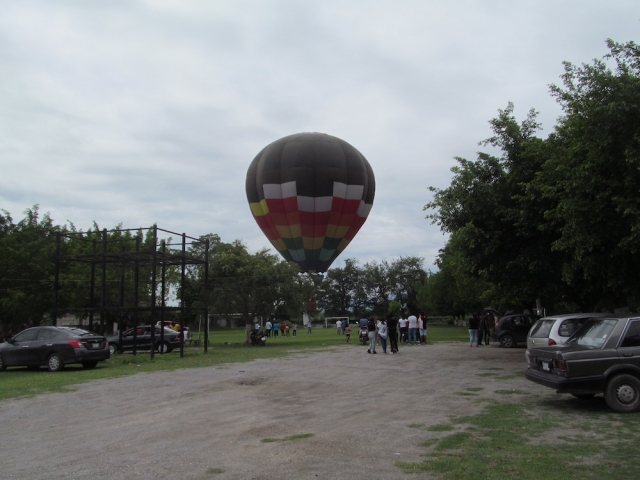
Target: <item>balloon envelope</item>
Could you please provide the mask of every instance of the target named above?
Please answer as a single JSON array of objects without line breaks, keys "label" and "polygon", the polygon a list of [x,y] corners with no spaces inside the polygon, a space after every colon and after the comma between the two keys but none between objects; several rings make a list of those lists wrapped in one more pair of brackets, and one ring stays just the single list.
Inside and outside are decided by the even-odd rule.
[{"label": "balloon envelope", "polygon": [[371,209],[375,193],[375,179],[370,164],[360,152],[348,143],[336,137],[319,133],[300,133],[285,137],[266,146],[254,159],[248,169],[246,181],[246,193],[254,219],[273,245],[286,260],[297,262],[301,272],[325,272],[338,255],[344,250],[364,223]]}]

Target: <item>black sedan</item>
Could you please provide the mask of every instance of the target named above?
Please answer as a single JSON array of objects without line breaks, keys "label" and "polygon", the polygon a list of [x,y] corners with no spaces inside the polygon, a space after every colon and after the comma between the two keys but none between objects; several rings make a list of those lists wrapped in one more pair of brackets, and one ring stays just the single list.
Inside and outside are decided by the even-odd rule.
[{"label": "black sedan", "polygon": [[49,371],[60,371],[68,364],[80,363],[84,368],[93,368],[101,361],[109,359],[110,357],[107,341],[104,337],[82,329],[69,327],[42,326],[29,328],[19,333],[0,345],[0,372],[8,367],[23,366],[36,369],[46,365]]},{"label": "black sedan", "polygon": [[121,339],[120,335],[108,336],[109,348],[112,355],[118,352],[130,351],[134,349],[134,344],[136,350],[150,350],[153,348],[160,353],[169,353],[175,348],[179,348],[180,344],[180,333],[166,327],[161,331],[160,325],[155,325],[154,337],[152,340],[151,331],[152,327],[149,325],[144,325],[129,329],[123,332]]},{"label": "black sedan", "polygon": [[515,346],[519,343],[526,343],[528,333],[532,326],[540,317],[536,315],[524,313],[526,314],[512,314],[501,317],[496,324],[493,336],[493,339],[499,342],[502,347],[510,348]]},{"label": "black sedan", "polygon": [[618,412],[640,412],[640,315],[630,316],[612,316],[589,319],[579,330],[574,333],[564,345],[533,348],[527,350],[526,354],[529,364],[525,373],[526,379],[554,389],[559,393],[568,393],[580,398],[588,398],[600,393],[604,393],[605,400],[609,407]]}]

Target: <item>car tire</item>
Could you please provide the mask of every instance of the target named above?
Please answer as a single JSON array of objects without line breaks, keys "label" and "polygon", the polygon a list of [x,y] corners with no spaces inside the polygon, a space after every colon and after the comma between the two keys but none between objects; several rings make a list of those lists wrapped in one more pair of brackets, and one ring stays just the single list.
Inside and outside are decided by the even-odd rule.
[{"label": "car tire", "polygon": [[156,347],[156,351],[161,354],[168,353],[169,353],[170,349],[169,344],[166,342],[160,342],[162,343],[158,343]]},{"label": "car tire", "polygon": [[109,349],[110,355],[116,355],[118,352],[118,348],[116,344],[109,344]]},{"label": "car tire", "polygon": [[96,367],[98,363],[97,361],[89,361],[87,362],[82,362],[82,364],[83,368],[88,369],[92,369]]},{"label": "car tire", "polygon": [[623,413],[632,413],[640,410],[640,380],[636,377],[630,374],[619,374],[610,379],[607,383],[605,390],[605,400],[608,406],[615,411]]},{"label": "car tire", "polygon": [[595,395],[595,393],[583,394],[581,394],[571,393],[571,395],[578,399],[585,400],[593,398]]},{"label": "car tire", "polygon": [[502,336],[500,339],[500,345],[505,348],[511,348],[515,346],[516,344],[513,337],[512,336],[507,334],[507,335]]},{"label": "car tire", "polygon": [[52,353],[47,360],[47,367],[50,372],[56,372],[60,371],[64,369],[64,363],[60,355],[56,353]]},{"label": "car tire", "polygon": [[7,367],[3,360],[1,354],[0,356],[0,371],[5,371]]}]

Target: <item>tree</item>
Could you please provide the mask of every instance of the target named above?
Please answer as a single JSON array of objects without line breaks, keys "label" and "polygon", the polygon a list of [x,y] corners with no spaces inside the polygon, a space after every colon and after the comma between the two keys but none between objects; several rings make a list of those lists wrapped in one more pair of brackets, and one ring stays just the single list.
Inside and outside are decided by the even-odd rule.
[{"label": "tree", "polygon": [[[443,190],[430,187],[435,197],[423,209],[435,211],[426,216],[445,232],[453,235],[448,242],[455,241],[455,255],[465,259],[456,261],[456,277],[473,278],[494,284],[504,297],[512,298],[513,302],[531,305],[535,298],[543,297],[549,300],[554,297],[559,277],[555,270],[557,264],[550,248],[551,239],[542,237],[539,228],[544,219],[544,211],[535,199],[526,195],[526,187],[535,177],[546,159],[546,143],[534,135],[541,128],[536,119],[537,114],[532,108],[524,122],[518,123],[513,114],[514,105],[510,103],[505,110],[499,110],[498,117],[490,121],[494,135],[480,144],[496,147],[503,152],[500,158],[481,152],[475,162],[456,157],[459,166],[452,168],[454,177],[449,187]],[[443,249],[441,259],[453,250]]]},{"label": "tree", "polygon": [[[636,297],[640,282],[638,273],[640,266],[640,86],[640,46],[632,42],[620,44],[607,40],[610,53],[600,60],[578,66],[565,62],[565,72],[562,78],[564,87],[552,85],[551,92],[562,106],[564,113],[554,134],[549,138],[553,153],[529,190],[530,195],[542,196],[550,205],[546,212],[545,231],[558,234],[552,244],[553,251],[563,253],[562,277],[567,286],[582,293],[578,301],[584,308],[610,308],[626,305]],[[614,70],[609,69],[608,62],[616,65]]]},{"label": "tree", "polygon": [[48,214],[40,216],[38,204],[24,211],[25,217],[15,225],[10,214],[3,210],[0,216],[0,318],[4,329],[17,331],[23,324],[32,325],[39,325],[45,316],[51,312],[53,301],[52,287],[54,271],[55,244],[54,240],[57,229]]},{"label": "tree", "polygon": [[345,316],[353,313],[356,315],[365,315],[366,305],[367,301],[362,284],[361,280],[363,273],[356,259],[346,259],[343,268],[332,268],[327,271],[325,278],[319,287],[318,302],[318,307],[324,311],[325,315],[332,316]]}]

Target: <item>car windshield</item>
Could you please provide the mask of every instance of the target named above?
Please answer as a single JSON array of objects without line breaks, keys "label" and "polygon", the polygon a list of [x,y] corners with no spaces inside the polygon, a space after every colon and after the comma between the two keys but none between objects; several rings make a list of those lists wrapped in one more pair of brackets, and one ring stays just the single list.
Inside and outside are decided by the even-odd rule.
[{"label": "car windshield", "polygon": [[573,344],[598,348],[603,346],[606,341],[609,337],[618,320],[616,319],[590,319],[570,337],[566,344],[570,345]]},{"label": "car windshield", "polygon": [[537,338],[547,338],[554,323],[554,320],[549,320],[541,319],[533,326],[530,333],[530,337]]},{"label": "car windshield", "polygon": [[94,333],[83,329],[72,327],[60,327],[76,336],[95,336],[98,335]]}]

